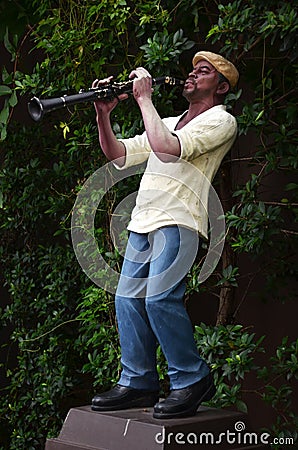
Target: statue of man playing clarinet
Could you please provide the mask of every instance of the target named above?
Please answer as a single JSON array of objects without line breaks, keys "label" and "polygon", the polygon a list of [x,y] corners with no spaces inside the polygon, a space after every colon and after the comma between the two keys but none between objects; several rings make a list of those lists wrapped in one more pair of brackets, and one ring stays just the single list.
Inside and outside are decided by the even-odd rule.
[{"label": "statue of man playing clarinet", "polygon": [[[131,72],[130,77],[133,81],[133,95],[141,114],[145,130],[143,134],[127,139],[117,139],[112,130],[110,114],[117,105],[127,98],[127,94],[122,94],[108,102],[100,99],[95,101],[95,106],[100,146],[107,158],[120,170],[146,162],[146,166],[128,227],[129,236],[115,299],[116,314],[121,348],[121,364],[122,370],[119,381],[110,391],[93,396],[91,408],[95,411],[109,411],[141,407],[153,407],[153,418],[166,419],[194,416],[201,402],[210,400],[216,392],[210,369],[201,357],[195,344],[192,325],[184,304],[184,298],[189,257],[196,241],[198,245],[208,238],[208,215],[204,206],[208,199],[208,189],[224,157],[230,149],[236,137],[237,129],[235,117],[225,110],[224,100],[227,93],[237,85],[238,71],[232,63],[220,55],[207,51],[199,51],[193,57],[191,70],[183,86],[183,95],[189,104],[187,111],[177,117],[161,118],[152,102],[152,77],[145,68],[139,67]],[[159,402],[159,381],[156,365],[156,351],[159,344],[167,361],[170,384],[170,394],[163,400]],[[106,84],[111,78],[94,80],[92,88]],[[202,177],[196,177],[193,173],[201,173]]]}]

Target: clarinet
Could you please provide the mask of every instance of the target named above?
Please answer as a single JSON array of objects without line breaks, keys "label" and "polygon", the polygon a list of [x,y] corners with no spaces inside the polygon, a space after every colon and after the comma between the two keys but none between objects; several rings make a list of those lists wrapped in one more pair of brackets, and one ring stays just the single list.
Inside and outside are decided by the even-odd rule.
[{"label": "clarinet", "polygon": [[[111,82],[106,85],[99,86],[94,88],[89,88],[88,91],[80,90],[78,94],[70,95],[65,95],[60,97],[47,99],[41,99],[34,96],[28,103],[28,110],[29,114],[34,121],[40,121],[45,114],[55,110],[85,102],[93,102],[99,99],[105,99],[109,101],[124,93],[132,93],[133,85],[133,79],[125,82]],[[173,86],[184,86],[184,80],[183,80],[168,76],[152,78],[152,86],[155,86],[163,84]]]}]

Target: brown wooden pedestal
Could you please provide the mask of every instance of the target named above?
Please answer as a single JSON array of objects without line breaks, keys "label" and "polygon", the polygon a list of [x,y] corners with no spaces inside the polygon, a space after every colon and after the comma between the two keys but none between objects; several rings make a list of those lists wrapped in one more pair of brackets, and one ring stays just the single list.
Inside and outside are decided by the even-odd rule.
[{"label": "brown wooden pedestal", "polygon": [[133,409],[121,411],[100,413],[91,411],[90,406],[82,406],[82,407],[70,409],[58,438],[47,440],[45,450],[173,450],[208,449],[212,448],[228,450],[237,449],[259,449],[268,447],[260,444],[259,437],[254,433],[250,433],[246,414],[201,406],[194,417],[181,419],[161,420],[152,418],[153,408],[143,409]]}]

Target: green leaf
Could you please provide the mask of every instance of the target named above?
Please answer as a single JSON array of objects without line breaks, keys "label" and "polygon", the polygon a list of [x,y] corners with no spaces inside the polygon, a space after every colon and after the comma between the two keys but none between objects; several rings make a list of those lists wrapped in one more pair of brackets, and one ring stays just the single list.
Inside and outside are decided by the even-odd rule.
[{"label": "green leaf", "polygon": [[6,124],[9,116],[9,107],[7,102],[4,107],[0,113],[0,123],[5,124]]},{"label": "green leaf", "polygon": [[11,88],[9,88],[9,86],[4,85],[0,85],[0,96],[3,96],[11,94],[12,92]]},{"label": "green leaf", "polygon": [[12,107],[16,106],[18,102],[16,91],[13,91],[12,95],[11,96],[8,101],[8,104]]},{"label": "green leaf", "polygon": [[13,73],[9,74],[5,66],[4,66],[2,70],[2,82],[6,84],[8,84],[12,82],[13,78]]},{"label": "green leaf", "polygon": [[244,413],[247,413],[248,411],[247,405],[241,400],[237,400],[236,402],[236,406],[238,410]]},{"label": "green leaf", "polygon": [[294,190],[298,189],[298,184],[296,183],[288,183],[285,188],[286,191]]},{"label": "green leaf", "polygon": [[2,125],[1,133],[0,138],[1,141],[4,141],[6,138],[7,134],[7,130],[5,125],[0,124],[1,125]]},{"label": "green leaf", "polygon": [[6,28],[6,32],[4,36],[4,45],[7,50],[12,56],[12,61],[14,61],[16,53],[15,47],[13,45],[9,40],[9,32],[8,28]]},{"label": "green leaf", "polygon": [[263,110],[259,112],[255,120],[255,122],[259,122],[258,121],[263,115],[265,111]]}]

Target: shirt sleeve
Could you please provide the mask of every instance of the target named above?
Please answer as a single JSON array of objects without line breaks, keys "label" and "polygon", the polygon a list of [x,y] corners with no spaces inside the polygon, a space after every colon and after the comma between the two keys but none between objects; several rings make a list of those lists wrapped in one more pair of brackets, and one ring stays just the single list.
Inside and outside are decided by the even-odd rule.
[{"label": "shirt sleeve", "polygon": [[187,160],[192,160],[203,154],[214,150],[225,145],[232,145],[237,133],[237,128],[236,119],[228,113],[221,115],[215,118],[209,118],[205,120],[198,120],[188,124],[181,129],[173,131],[173,134],[176,135],[180,143],[181,151],[181,158]]},{"label": "shirt sleeve", "polygon": [[124,139],[119,139],[119,141],[123,143],[125,147],[126,151],[126,155],[125,164],[120,167],[115,163],[114,164],[117,169],[121,170],[137,165],[141,164],[147,160],[149,156],[151,149],[146,133],[146,132],[140,135],[136,135],[135,137]]}]

